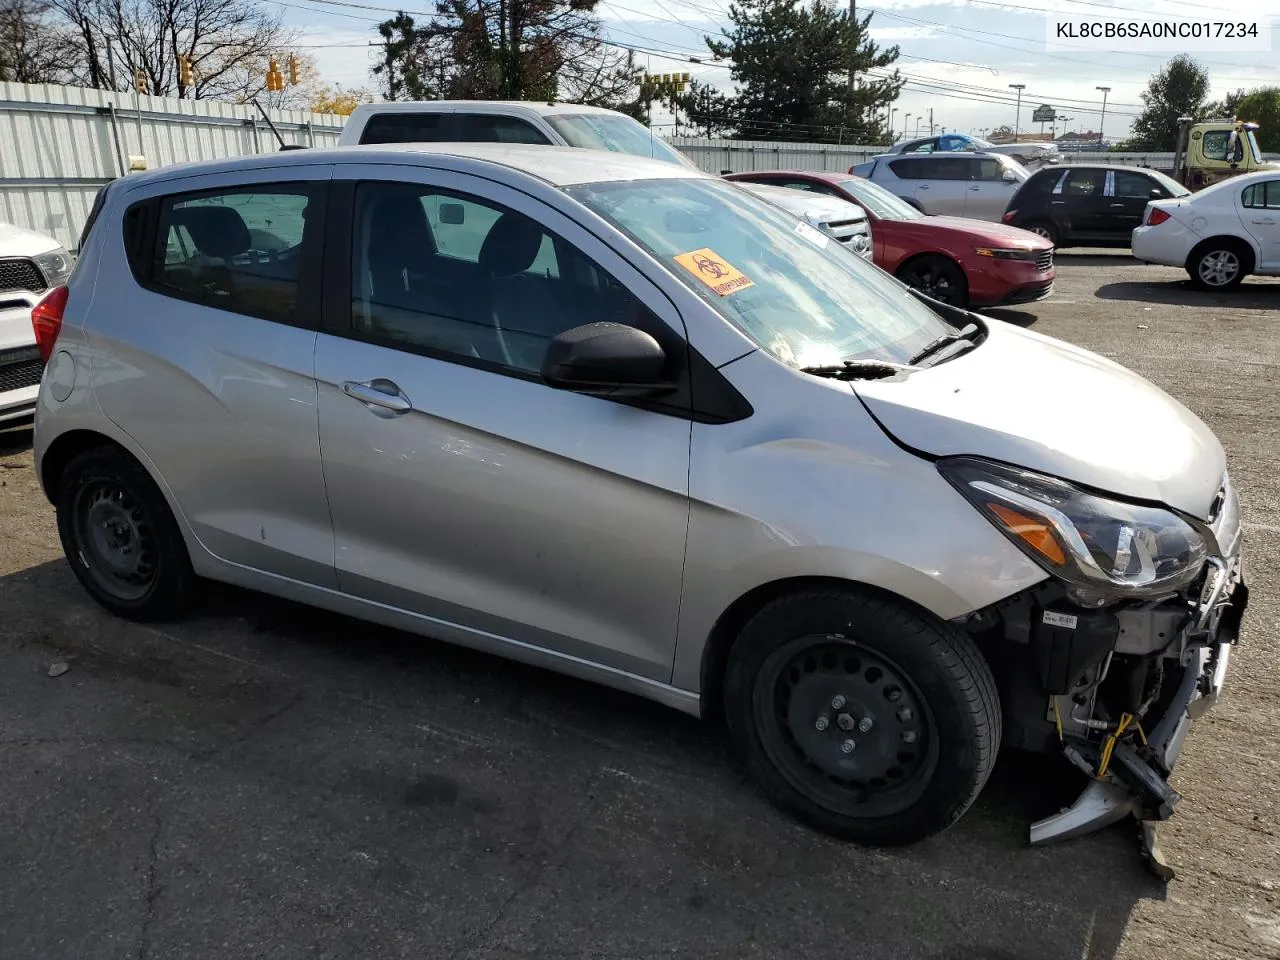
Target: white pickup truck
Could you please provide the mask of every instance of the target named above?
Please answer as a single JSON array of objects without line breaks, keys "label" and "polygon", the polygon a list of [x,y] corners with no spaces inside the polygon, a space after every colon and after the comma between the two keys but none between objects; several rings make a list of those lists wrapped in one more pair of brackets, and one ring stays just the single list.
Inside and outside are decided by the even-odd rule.
[{"label": "white pickup truck", "polygon": [[693,163],[636,119],[614,110],[577,104],[554,102],[448,100],[374,103],[357,106],[346,122],[338,140],[338,146],[415,142],[500,142],[545,144],[621,152],[693,167]]},{"label": "white pickup truck", "polygon": [[33,416],[44,365],[36,346],[31,312],[46,290],[64,284],[75,262],[69,252],[54,238],[0,221],[0,429],[28,420]]}]

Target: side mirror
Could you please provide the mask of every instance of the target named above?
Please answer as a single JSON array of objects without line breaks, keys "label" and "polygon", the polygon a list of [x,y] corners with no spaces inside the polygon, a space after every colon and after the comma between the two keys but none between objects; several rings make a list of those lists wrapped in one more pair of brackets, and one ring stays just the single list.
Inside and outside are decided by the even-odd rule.
[{"label": "side mirror", "polygon": [[1164,192],[1158,188],[1152,188],[1148,197],[1153,200],[1163,199],[1165,196]]},{"label": "side mirror", "polygon": [[595,396],[619,398],[648,396],[673,391],[677,386],[664,379],[667,362],[666,354],[655,338],[636,328],[612,322],[596,322],[569,329],[556,336],[548,345],[540,375],[551,387]]},{"label": "side mirror", "polygon": [[1007,183],[1014,183],[1018,181],[1017,175],[1014,171],[1006,169],[1002,174],[1002,180]]}]

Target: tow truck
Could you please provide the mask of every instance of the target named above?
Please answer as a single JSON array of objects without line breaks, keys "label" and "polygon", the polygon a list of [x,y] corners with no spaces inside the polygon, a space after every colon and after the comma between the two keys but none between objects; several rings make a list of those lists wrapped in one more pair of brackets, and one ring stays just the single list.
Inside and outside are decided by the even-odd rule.
[{"label": "tow truck", "polygon": [[1268,169],[1280,169],[1280,164],[1263,161],[1255,133],[1259,124],[1235,119],[1219,119],[1196,122],[1190,116],[1178,119],[1178,137],[1174,155],[1173,169],[1164,171],[1193,192],[1232,176]]}]

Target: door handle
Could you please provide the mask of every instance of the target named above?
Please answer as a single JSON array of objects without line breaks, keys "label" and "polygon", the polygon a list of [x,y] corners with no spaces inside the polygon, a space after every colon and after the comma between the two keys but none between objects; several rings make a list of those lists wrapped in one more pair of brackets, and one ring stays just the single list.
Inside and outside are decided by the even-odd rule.
[{"label": "door handle", "polygon": [[1112,208],[1122,208],[1126,205],[1122,203],[1113,203],[1109,205]]},{"label": "door handle", "polygon": [[927,184],[920,184],[917,189],[925,190],[929,189],[929,185]]},{"label": "door handle", "polygon": [[1265,218],[1263,219],[1255,219],[1251,221],[1253,224],[1260,225],[1271,225],[1275,223],[1275,220],[1271,218]]},{"label": "door handle", "polygon": [[342,389],[345,394],[370,406],[375,407],[395,415],[400,415],[412,409],[412,403],[394,382],[384,378],[376,378],[368,382],[349,381],[343,382]]},{"label": "door handle", "polygon": [[977,191],[980,189],[980,185],[971,185],[967,188],[971,191]]}]

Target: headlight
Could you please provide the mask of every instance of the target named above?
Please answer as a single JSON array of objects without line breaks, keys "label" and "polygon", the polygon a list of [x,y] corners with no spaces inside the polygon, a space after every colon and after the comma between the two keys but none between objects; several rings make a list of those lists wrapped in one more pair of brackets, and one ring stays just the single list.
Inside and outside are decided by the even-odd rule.
[{"label": "headlight", "polygon": [[976,247],[975,251],[978,255],[998,259],[1012,260],[1033,261],[1038,258],[1040,251],[1023,249]]},{"label": "headlight", "polygon": [[63,247],[59,246],[54,250],[30,258],[35,262],[49,287],[55,287],[63,285],[70,275],[74,266],[74,262],[69,252]]},{"label": "headlight", "polygon": [[1066,584],[1074,600],[1091,607],[1119,598],[1152,598],[1175,593],[1196,579],[1208,554],[1205,540],[1195,528],[1169,510],[1132,504],[1092,494],[1063,481],[1029,471],[972,458],[956,458],[939,462],[940,472],[1003,533],[1035,561]]}]

